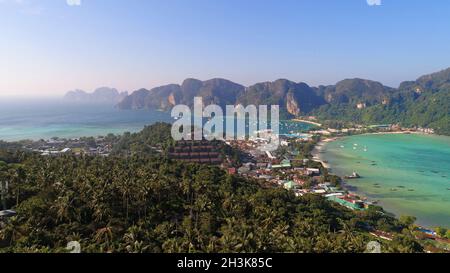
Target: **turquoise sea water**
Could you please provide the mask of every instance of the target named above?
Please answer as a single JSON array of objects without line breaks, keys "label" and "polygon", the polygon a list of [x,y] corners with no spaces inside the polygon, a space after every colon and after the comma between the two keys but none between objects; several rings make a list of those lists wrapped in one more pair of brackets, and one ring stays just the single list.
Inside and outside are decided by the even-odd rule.
[{"label": "turquoise sea water", "polygon": [[358,180],[350,180],[346,182],[357,191],[374,200],[379,200],[381,205],[388,211],[392,212],[398,216],[403,215],[412,215],[418,218],[418,223],[427,227],[444,226],[450,228],[450,137],[441,136],[413,135],[387,134],[383,135],[361,135],[344,138],[327,144],[324,148],[325,153],[321,155],[323,159],[328,161],[334,173],[341,175],[347,175],[356,170],[363,178]]},{"label": "turquoise sea water", "polygon": [[[92,104],[81,104],[69,103],[59,100],[10,101],[0,100],[0,140],[11,141],[26,139],[38,140],[39,139],[48,139],[52,137],[71,138],[83,136],[94,136],[105,135],[109,133],[120,134],[124,132],[136,132],[142,130],[145,125],[150,125],[156,122],[166,122],[171,123],[174,121],[168,112],[155,111],[149,110],[120,110],[110,105]],[[312,127],[311,125],[304,123],[285,121],[280,123],[280,133],[300,132],[308,129]]]}]

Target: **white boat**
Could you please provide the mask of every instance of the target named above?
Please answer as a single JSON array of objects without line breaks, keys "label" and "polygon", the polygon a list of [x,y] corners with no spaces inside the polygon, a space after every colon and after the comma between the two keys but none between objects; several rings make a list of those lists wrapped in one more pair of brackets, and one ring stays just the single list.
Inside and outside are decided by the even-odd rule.
[{"label": "white boat", "polygon": [[345,176],[346,179],[358,179],[362,177],[356,172],[353,172],[352,175],[348,176]]}]

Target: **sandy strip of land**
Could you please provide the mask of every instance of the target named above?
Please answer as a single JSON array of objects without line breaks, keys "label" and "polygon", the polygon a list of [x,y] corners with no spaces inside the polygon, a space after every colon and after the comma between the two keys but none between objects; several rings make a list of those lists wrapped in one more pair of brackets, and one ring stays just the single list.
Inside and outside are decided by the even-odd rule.
[{"label": "sandy strip of land", "polygon": [[430,133],[421,132],[413,131],[395,131],[391,132],[384,132],[366,133],[360,135],[379,135],[396,134],[411,134],[428,135],[433,135]]},{"label": "sandy strip of land", "polygon": [[322,126],[322,124],[315,122],[307,120],[299,119],[292,119],[292,121],[305,123],[314,125],[320,127]]}]

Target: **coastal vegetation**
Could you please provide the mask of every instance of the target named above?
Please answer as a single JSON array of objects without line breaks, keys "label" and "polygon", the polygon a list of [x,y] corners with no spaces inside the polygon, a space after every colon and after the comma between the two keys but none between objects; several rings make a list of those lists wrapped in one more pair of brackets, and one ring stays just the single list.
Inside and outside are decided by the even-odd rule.
[{"label": "coastal vegetation", "polygon": [[116,138],[112,150],[112,154],[116,155],[123,154],[134,154],[138,153],[143,154],[154,154],[159,152],[156,150],[167,150],[168,147],[172,146],[174,142],[171,136],[171,125],[166,123],[161,123],[157,122],[151,126],[147,126],[141,131],[137,133],[131,133],[127,132],[120,136],[110,136]]},{"label": "coastal vegetation", "polygon": [[447,229],[442,227],[439,227],[435,228],[437,234],[442,238],[450,239],[450,229]]}]

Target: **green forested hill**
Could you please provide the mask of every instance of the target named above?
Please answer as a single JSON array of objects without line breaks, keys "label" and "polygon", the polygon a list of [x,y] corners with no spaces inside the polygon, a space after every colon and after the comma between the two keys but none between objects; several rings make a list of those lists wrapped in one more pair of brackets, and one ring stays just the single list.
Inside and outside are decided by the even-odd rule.
[{"label": "green forested hill", "polygon": [[353,122],[370,124],[379,123],[397,123],[407,127],[426,127],[435,129],[437,133],[450,135],[450,69],[422,77],[414,82],[403,82],[398,89],[393,89],[384,94],[385,98],[381,103],[371,103],[364,99],[359,100],[368,104],[364,108],[358,109],[354,103],[330,103],[312,111],[312,114],[316,115],[321,119],[352,121]]}]

